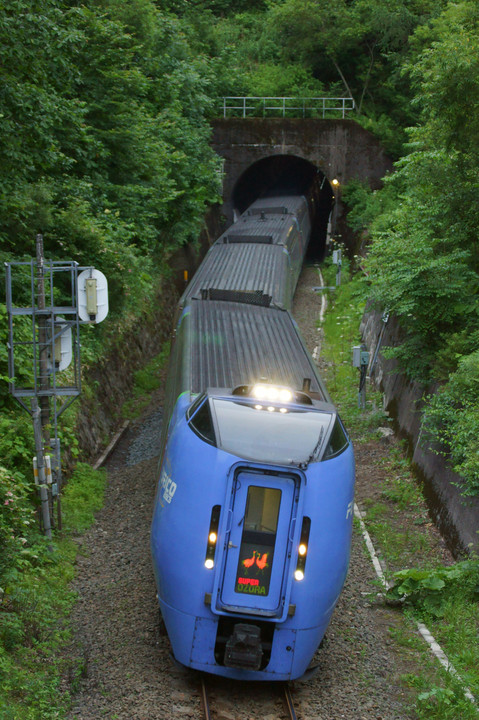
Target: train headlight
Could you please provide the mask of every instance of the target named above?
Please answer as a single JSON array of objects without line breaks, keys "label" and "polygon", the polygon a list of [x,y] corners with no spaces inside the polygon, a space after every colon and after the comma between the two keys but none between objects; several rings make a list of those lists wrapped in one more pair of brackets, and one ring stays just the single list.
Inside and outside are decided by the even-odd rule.
[{"label": "train headlight", "polygon": [[305,516],[303,519],[301,531],[300,542],[298,548],[298,552],[296,569],[294,573],[295,580],[300,581],[304,579],[306,562],[308,551],[309,536],[310,532],[311,521],[309,517]]},{"label": "train headlight", "polygon": [[254,385],[252,391],[253,396],[260,400],[266,399],[267,395],[267,387],[263,385]]},{"label": "train headlight", "polygon": [[285,403],[291,402],[293,399],[293,395],[292,391],[286,388],[277,387],[272,385],[260,384],[253,385],[252,392],[253,397],[259,400],[273,402],[279,401]]},{"label": "train headlight", "polygon": [[207,544],[205,560],[204,566],[208,569],[212,569],[214,566],[216,546],[218,537],[218,530],[221,506],[215,505],[212,509]]}]

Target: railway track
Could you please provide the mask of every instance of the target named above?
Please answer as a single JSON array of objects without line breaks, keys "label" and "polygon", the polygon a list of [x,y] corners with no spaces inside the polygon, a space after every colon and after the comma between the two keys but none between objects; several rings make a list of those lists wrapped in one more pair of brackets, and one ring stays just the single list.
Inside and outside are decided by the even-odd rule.
[{"label": "railway track", "polygon": [[[282,701],[286,712],[288,720],[298,720],[289,686],[285,683],[281,683],[279,684],[275,684],[279,690]],[[201,678],[201,702],[204,720],[215,720],[214,715],[211,713],[208,689],[204,675]],[[264,714],[262,710],[258,709],[257,717],[264,717]],[[279,716],[277,720],[282,720]]]}]

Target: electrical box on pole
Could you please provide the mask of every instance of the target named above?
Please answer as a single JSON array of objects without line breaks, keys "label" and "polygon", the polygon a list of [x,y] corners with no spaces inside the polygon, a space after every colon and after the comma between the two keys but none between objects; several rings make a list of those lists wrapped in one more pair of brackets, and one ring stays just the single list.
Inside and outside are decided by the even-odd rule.
[{"label": "electrical box on pole", "polygon": [[108,284],[106,278],[103,273],[93,268],[89,268],[78,275],[78,313],[81,320],[85,322],[92,322],[96,324],[100,323],[106,318],[109,309],[108,304]]},{"label": "electrical box on pole", "polygon": [[71,326],[66,322],[64,318],[56,318],[54,323],[53,330],[54,333],[53,340],[49,348],[48,357],[48,369],[50,373],[55,369],[58,373],[64,370],[71,364],[73,355],[72,330]]},{"label": "electrical box on pole", "polygon": [[336,286],[339,286],[341,283],[341,278],[342,256],[342,252],[340,248],[333,251],[332,256],[332,260],[333,264],[337,265],[336,282]]},{"label": "electrical box on pole", "polygon": [[365,408],[366,402],[366,382],[367,370],[369,362],[369,354],[364,345],[359,346],[353,346],[353,353],[352,366],[360,369],[360,374],[358,398],[358,408]]}]

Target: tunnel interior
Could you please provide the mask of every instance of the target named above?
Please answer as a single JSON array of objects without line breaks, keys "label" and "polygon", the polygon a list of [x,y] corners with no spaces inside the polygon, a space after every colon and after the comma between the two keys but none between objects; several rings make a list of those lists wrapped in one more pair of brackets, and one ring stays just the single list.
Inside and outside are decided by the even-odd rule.
[{"label": "tunnel interior", "polygon": [[241,215],[257,198],[270,197],[280,195],[307,195],[315,180],[318,181],[320,190],[307,255],[309,261],[323,261],[326,251],[326,243],[328,228],[328,224],[334,204],[334,197],[331,185],[325,175],[314,165],[308,161],[293,155],[274,155],[260,160],[251,165],[239,178],[233,190],[232,199],[235,217]]}]

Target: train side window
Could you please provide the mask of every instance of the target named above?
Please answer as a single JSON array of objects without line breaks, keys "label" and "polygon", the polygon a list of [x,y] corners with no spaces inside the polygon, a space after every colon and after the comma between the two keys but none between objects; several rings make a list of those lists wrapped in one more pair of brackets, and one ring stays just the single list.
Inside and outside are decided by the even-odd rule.
[{"label": "train side window", "polygon": [[346,449],[349,443],[349,439],[339,418],[337,417],[329,439],[328,445],[322,459],[326,460],[341,454]]},{"label": "train side window", "polygon": [[193,415],[189,421],[190,426],[193,430],[200,438],[208,443],[216,446],[216,440],[209,402],[207,399]]}]

